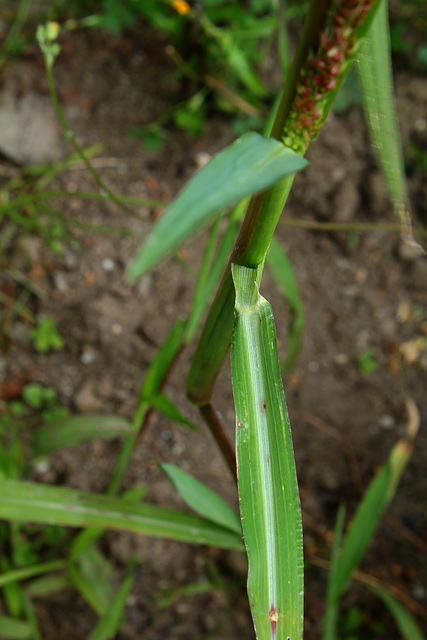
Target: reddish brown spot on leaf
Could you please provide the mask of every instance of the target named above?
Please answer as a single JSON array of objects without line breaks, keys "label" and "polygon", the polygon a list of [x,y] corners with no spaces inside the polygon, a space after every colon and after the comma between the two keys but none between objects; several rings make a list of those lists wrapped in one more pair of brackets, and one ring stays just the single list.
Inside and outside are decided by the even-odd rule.
[{"label": "reddish brown spot on leaf", "polygon": [[271,625],[271,640],[275,640],[278,617],[278,613],[273,604],[270,606],[269,617]]}]

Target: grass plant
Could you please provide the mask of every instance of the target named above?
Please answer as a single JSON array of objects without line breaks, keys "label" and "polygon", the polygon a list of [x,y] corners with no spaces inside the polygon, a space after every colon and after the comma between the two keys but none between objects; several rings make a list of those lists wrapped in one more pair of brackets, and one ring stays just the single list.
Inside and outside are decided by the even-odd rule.
[{"label": "grass plant", "polygon": [[[278,357],[272,308],[259,292],[265,262],[283,290],[294,315],[289,330],[289,349],[283,368],[289,370],[297,357],[304,315],[291,265],[273,237],[297,171],[304,170],[306,150],[319,133],[341,84],[360,51],[364,61],[359,68],[366,108],[390,193],[406,239],[412,242],[402,161],[389,75],[382,72],[390,54],[385,0],[311,0],[300,42],[274,117],[269,138],[254,132],[246,133],[199,171],[165,210],[127,268],[126,282],[134,282],[202,229],[212,226],[189,315],[178,320],[150,365],[141,384],[136,411],[132,421],[116,416],[82,416],[58,419],[36,431],[30,448],[32,465],[60,447],[73,446],[96,437],[124,439],[106,495],[95,494],[29,482],[18,438],[13,428],[8,453],[0,459],[0,516],[6,523],[2,530],[16,556],[13,564],[4,559],[0,581],[9,615],[0,619],[6,638],[40,638],[31,599],[36,590],[75,587],[100,617],[89,640],[111,639],[118,630],[133,579],[131,564],[116,594],[111,589],[111,567],[96,544],[105,529],[118,529],[190,543],[243,551],[249,559],[248,594],[257,640],[301,640],[303,636],[303,554],[301,516],[292,440]],[[135,447],[153,409],[193,429],[193,425],[163,392],[164,381],[182,350],[193,341],[216,286],[217,291],[198,342],[187,382],[187,396],[198,406],[237,484],[241,517],[217,495],[180,469],[164,464],[163,470],[194,514],[141,503],[144,488],[123,494],[122,483]],[[357,568],[409,460],[417,427],[416,420],[410,420],[411,427],[405,438],[398,442],[362,499],[348,532],[343,536],[345,513],[339,510],[332,549],[323,639],[336,640],[339,600]],[[83,529],[72,541],[67,559],[40,562],[35,556],[15,562],[21,551],[20,534],[28,522],[57,527],[61,535],[70,536],[63,526]],[[59,52],[58,25],[51,23],[38,28],[38,39],[43,52],[50,91],[65,135],[105,196],[128,213],[127,203],[104,185],[63,117],[53,79],[53,63]],[[236,453],[212,404],[212,391],[230,345],[233,389],[236,411]],[[370,586],[389,610],[406,640],[424,637],[415,620],[390,591],[379,585]],[[233,68],[246,88],[261,96],[263,88],[235,50]],[[216,31],[206,17],[202,25],[230,57],[230,37]],[[46,583],[60,571],[59,582]]]}]

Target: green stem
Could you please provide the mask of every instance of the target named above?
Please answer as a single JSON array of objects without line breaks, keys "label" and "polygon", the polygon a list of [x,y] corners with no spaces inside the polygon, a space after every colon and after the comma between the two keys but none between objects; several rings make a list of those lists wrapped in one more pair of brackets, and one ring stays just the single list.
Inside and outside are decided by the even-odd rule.
[{"label": "green stem", "polygon": [[[315,138],[329,110],[335,95],[348,67],[350,59],[354,57],[361,35],[373,13],[373,8],[363,24],[359,19],[356,29],[348,34],[348,42],[339,50],[326,43],[336,12],[342,11],[343,6],[334,6],[333,0],[312,0],[307,15],[300,42],[283,94],[272,129],[271,137],[281,140],[285,135],[285,143],[304,155],[309,142]],[[213,303],[195,353],[187,381],[187,395],[193,403],[202,406],[209,403],[216,380],[230,345],[234,316],[234,291],[230,271],[231,262],[255,269],[264,259],[293,182],[293,175],[285,178],[268,191],[254,196],[251,200],[224,277]],[[313,69],[317,68],[308,64],[320,62],[322,69],[330,69],[329,48],[340,55],[341,66],[337,68],[338,78],[333,75],[329,78]],[[322,43],[322,28],[328,32]],[[378,7],[378,0],[374,0],[374,9]],[[320,59],[312,58],[317,51]],[[313,106],[306,101],[312,97]],[[307,111],[301,112],[302,105]]]},{"label": "green stem", "polygon": [[139,218],[139,216],[131,209],[125,205],[121,201],[102,179],[87,157],[83,149],[78,142],[73,132],[69,126],[66,120],[60,105],[53,77],[52,68],[52,64],[45,55],[45,64],[48,87],[55,110],[57,116],[63,130],[65,139],[71,144],[98,186],[102,190],[107,193],[112,201],[125,213],[133,217]]}]

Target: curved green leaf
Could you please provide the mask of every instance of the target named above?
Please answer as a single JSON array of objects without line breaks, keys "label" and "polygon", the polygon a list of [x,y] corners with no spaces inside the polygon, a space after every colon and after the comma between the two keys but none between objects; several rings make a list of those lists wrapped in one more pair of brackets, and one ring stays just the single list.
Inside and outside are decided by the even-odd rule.
[{"label": "curved green leaf", "polygon": [[236,292],[236,319],[232,342],[231,359],[233,390],[236,409],[236,447],[239,497],[242,523],[249,563],[248,595],[258,640],[301,640],[303,628],[303,568],[301,516],[294,458],[289,421],[280,374],[273,315],[270,304],[258,294],[257,282],[261,269],[255,270],[232,264],[232,271]]},{"label": "curved green leaf", "polygon": [[115,637],[121,623],[126,602],[133,585],[134,579],[132,572],[129,569],[119,589],[111,601],[109,606],[106,612],[90,635],[88,640],[108,640]]},{"label": "curved green leaf", "polygon": [[224,208],[236,203],[247,196],[265,190],[286,175],[294,173],[307,165],[307,161],[276,140],[265,138],[259,134],[251,132],[240,138],[230,146],[218,154],[202,169],[194,176],[170,206],[166,208],[147,239],[140,248],[128,268],[125,277],[128,282],[133,282],[162,260],[166,255],[179,247],[188,239],[210,223]]},{"label": "curved green leaf", "polygon": [[425,636],[408,609],[403,604],[397,600],[384,588],[378,585],[374,586],[370,584],[370,589],[381,599],[394,619],[399,630],[402,636],[402,640],[425,640]]},{"label": "curved green leaf", "polygon": [[107,416],[97,415],[82,415],[74,417],[62,419],[41,427],[34,433],[33,440],[34,455],[39,456],[46,455],[60,448],[76,446],[93,439],[110,439],[118,437],[130,436],[133,432],[131,423],[123,417],[111,415]]},{"label": "curved green leaf", "polygon": [[161,464],[161,468],[165,473],[183,499],[195,512],[211,521],[227,528],[235,532],[240,536],[242,531],[239,516],[223,499],[200,482],[179,468],[169,464]]},{"label": "curved green leaf", "polygon": [[126,500],[64,488],[60,488],[33,483],[8,480],[0,480],[0,519],[80,527],[95,527],[126,530],[144,535],[167,538],[192,543],[242,550],[241,538],[229,530],[196,516],[147,504],[138,505]]},{"label": "curved green leaf", "polygon": [[331,598],[337,600],[340,595],[346,587],[354,570],[356,569],[373,537],[382,514],[393,497],[398,484],[412,453],[412,443],[408,440],[400,440],[393,448],[387,462],[372,481],[359,505],[348,532],[345,537],[334,577],[334,583],[330,585]]},{"label": "curved green leaf", "polygon": [[407,201],[407,191],[402,147],[394,99],[391,59],[391,50],[388,19],[387,0],[381,0],[379,8],[375,16],[358,55],[358,70],[361,83],[365,115],[369,125],[374,145],[377,152],[382,172],[393,203],[393,207],[396,214],[403,223]]}]

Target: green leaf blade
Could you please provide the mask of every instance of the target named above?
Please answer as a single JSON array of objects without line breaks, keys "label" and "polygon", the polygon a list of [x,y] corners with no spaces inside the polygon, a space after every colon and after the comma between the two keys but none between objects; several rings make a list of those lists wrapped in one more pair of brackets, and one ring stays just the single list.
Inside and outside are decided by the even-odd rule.
[{"label": "green leaf blade", "polygon": [[298,283],[291,263],[277,240],[273,236],[266,258],[267,265],[274,281],[287,300],[289,307],[289,315],[287,331],[287,338],[288,344],[287,351],[282,367],[283,372],[288,372],[292,370],[295,364],[301,345],[301,335],[305,325],[305,316],[299,292]]},{"label": "green leaf blade", "polygon": [[127,281],[133,282],[162,260],[166,255],[175,250],[213,220],[224,208],[236,203],[249,195],[265,190],[286,175],[293,174],[308,164],[306,160],[276,140],[265,138],[257,133],[251,132],[243,136],[230,146],[215,156],[209,163],[194,176],[174,201],[164,212],[130,264],[125,275]]},{"label": "green leaf blade", "polygon": [[131,571],[128,571],[118,591],[112,599],[106,612],[90,635],[88,640],[108,640],[114,637],[119,630],[127,598],[132,588],[134,579]]},{"label": "green leaf blade", "polygon": [[161,468],[165,473],[183,499],[196,513],[241,535],[241,527],[240,520],[236,512],[223,500],[215,493],[194,478],[177,467],[169,464],[162,464]]},{"label": "green leaf blade", "polygon": [[394,495],[398,483],[412,453],[412,444],[407,440],[401,440],[393,448],[387,462],[372,481],[359,505],[348,532],[345,537],[341,554],[335,574],[334,589],[331,588],[331,598],[336,600],[346,587],[354,570],[356,569],[373,537],[381,516]]},{"label": "green leaf blade", "polygon": [[37,456],[47,455],[60,448],[77,446],[93,439],[110,439],[118,437],[124,437],[132,435],[132,426],[130,422],[122,417],[113,415],[107,416],[88,414],[60,420],[39,428],[35,433],[33,437],[33,442],[34,454]]},{"label": "green leaf blade", "polygon": [[386,184],[391,197],[395,214],[404,222],[404,213],[407,202],[407,191],[402,147],[394,99],[391,59],[391,48],[389,31],[387,1],[381,0],[380,4],[369,30],[365,38],[358,57],[358,70],[361,83],[364,109]]},{"label": "green leaf blade", "polygon": [[258,640],[301,640],[303,628],[303,569],[301,516],[294,458],[289,422],[280,374],[273,317],[270,306],[258,293],[256,280],[259,276],[255,270],[233,265],[232,269],[236,290],[236,319],[231,353],[233,389],[236,408],[236,444],[239,496],[242,522],[249,562],[248,591],[252,614]]},{"label": "green leaf blade", "polygon": [[397,600],[384,588],[378,585],[375,586],[371,585],[370,588],[382,601],[387,608],[394,619],[399,630],[402,635],[402,640],[425,640],[425,637],[421,629],[407,608],[402,603]]},{"label": "green leaf blade", "polygon": [[242,550],[241,538],[229,530],[196,516],[147,504],[134,504],[127,500],[62,488],[53,487],[34,483],[9,480],[0,480],[0,518],[15,521],[23,521],[77,527],[94,527],[125,530],[143,535],[167,538],[195,544],[210,545],[224,548]]},{"label": "green leaf blade", "polygon": [[31,626],[28,622],[19,620],[9,617],[0,615],[0,621],[1,637],[5,640],[30,640],[32,637],[32,630]]}]

